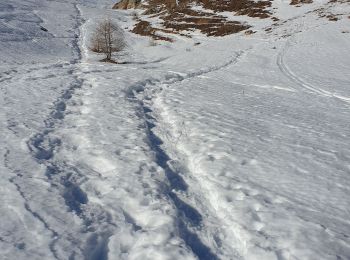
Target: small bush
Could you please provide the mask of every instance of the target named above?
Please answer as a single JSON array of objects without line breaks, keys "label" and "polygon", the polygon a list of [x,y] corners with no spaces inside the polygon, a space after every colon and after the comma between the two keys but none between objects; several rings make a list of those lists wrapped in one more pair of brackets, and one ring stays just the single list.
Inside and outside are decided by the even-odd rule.
[{"label": "small bush", "polygon": [[90,45],[90,50],[97,53],[101,53],[105,54],[105,61],[112,61],[112,54],[115,52],[119,52],[123,50],[126,46],[126,42],[124,33],[117,23],[113,22],[109,19],[105,19],[103,22],[98,23],[92,35]]}]

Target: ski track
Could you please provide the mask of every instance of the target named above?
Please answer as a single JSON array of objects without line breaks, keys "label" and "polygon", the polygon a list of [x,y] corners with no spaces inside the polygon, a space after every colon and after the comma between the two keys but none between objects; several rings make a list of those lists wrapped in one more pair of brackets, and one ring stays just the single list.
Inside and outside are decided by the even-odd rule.
[{"label": "ski track", "polygon": [[277,57],[277,65],[280,70],[284,75],[295,83],[299,86],[306,90],[310,93],[319,95],[324,97],[328,97],[335,98],[348,104],[350,104],[350,98],[348,97],[344,97],[316,87],[306,82],[300,77],[295,74],[288,66],[285,62],[284,59],[289,49],[292,45],[290,39],[286,41],[285,45],[279,53]]}]

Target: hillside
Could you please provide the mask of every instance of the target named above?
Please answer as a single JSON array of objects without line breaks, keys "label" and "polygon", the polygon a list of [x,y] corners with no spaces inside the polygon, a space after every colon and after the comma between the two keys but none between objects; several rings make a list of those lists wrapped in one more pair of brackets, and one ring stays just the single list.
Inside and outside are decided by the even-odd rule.
[{"label": "hillside", "polygon": [[325,1],[313,4],[313,0],[303,1],[295,1],[287,2],[283,5],[283,10],[280,10],[278,3],[270,0],[257,1],[249,0],[230,1],[220,0],[193,0],[179,1],[173,0],[163,1],[159,0],[139,1],[134,1],[124,0],[114,5],[113,9],[136,9],[142,12],[142,19],[135,13],[137,22],[133,28],[133,32],[145,36],[150,36],[156,39],[172,41],[171,34],[179,34],[183,36],[191,37],[191,33],[198,31],[209,36],[223,36],[238,33],[244,30],[247,35],[257,32],[253,30],[256,23],[265,25],[265,30],[269,31],[274,27],[278,27],[283,23],[288,22],[289,16],[284,16],[286,11],[293,16],[293,13],[301,13],[307,14],[306,10],[319,16],[334,21],[338,21],[338,16],[346,18],[346,13],[332,13],[332,7],[336,5],[346,4],[346,1]]},{"label": "hillside", "polygon": [[[262,260],[350,260],[350,48],[350,4],[347,0],[293,1],[219,1],[206,0],[160,1],[122,1],[115,10],[116,0],[52,0],[32,1],[10,0],[0,3],[0,171],[0,259],[91,260],[147,259]],[[127,49],[114,55],[115,63],[101,62],[103,55],[90,50],[95,25],[107,18],[124,28]]]}]

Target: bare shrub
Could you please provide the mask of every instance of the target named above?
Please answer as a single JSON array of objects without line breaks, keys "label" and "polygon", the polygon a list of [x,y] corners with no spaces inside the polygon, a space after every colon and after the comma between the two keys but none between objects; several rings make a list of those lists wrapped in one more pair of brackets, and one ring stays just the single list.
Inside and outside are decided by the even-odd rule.
[{"label": "bare shrub", "polygon": [[115,52],[119,52],[123,50],[126,46],[126,42],[124,32],[118,24],[114,22],[109,19],[106,19],[98,23],[92,35],[90,44],[90,48],[93,52],[102,53],[106,55],[104,61],[112,61],[112,54]]}]

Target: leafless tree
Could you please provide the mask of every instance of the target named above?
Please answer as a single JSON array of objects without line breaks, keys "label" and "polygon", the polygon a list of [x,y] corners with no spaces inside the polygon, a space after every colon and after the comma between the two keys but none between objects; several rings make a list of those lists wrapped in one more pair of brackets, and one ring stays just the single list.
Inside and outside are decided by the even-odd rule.
[{"label": "leafless tree", "polygon": [[98,23],[92,35],[91,40],[91,44],[90,48],[92,51],[105,54],[105,61],[112,61],[112,53],[122,51],[126,46],[126,42],[124,32],[118,24],[114,22],[109,19],[106,19]]}]

